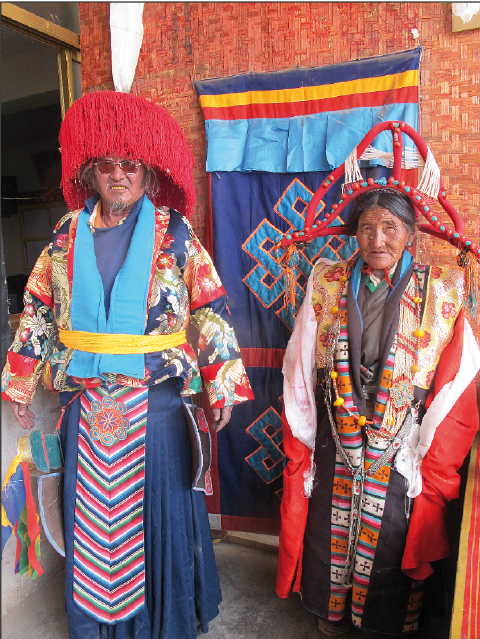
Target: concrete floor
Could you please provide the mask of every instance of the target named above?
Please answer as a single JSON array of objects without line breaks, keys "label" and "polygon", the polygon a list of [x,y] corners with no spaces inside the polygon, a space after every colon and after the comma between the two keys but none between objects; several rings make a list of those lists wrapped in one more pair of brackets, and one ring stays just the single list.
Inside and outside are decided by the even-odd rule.
[{"label": "concrete floor", "polygon": [[[293,594],[285,601],[274,595],[274,586],[277,557],[275,552],[244,546],[224,540],[215,544],[215,554],[222,587],[223,597],[219,616],[211,622],[209,634],[204,637],[211,639],[322,639],[323,635],[316,630],[316,617],[304,609],[298,596]],[[20,604],[2,617],[1,639],[67,639],[68,635],[63,602],[63,588],[64,572],[62,571],[28,597]],[[449,620],[437,619],[428,632],[416,635],[416,639],[448,639]],[[359,630],[352,630],[342,639],[360,639],[365,637]],[[178,636],[170,639],[183,639]]]}]

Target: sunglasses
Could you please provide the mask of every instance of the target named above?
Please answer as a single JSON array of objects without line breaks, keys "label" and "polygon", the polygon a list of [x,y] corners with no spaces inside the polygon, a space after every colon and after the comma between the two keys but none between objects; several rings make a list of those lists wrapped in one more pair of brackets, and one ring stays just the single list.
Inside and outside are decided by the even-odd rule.
[{"label": "sunglasses", "polygon": [[135,174],[139,169],[142,163],[138,161],[126,159],[119,162],[115,162],[112,160],[104,159],[100,159],[93,163],[98,169],[99,173],[104,174],[108,174],[112,173],[117,165],[121,167],[119,168],[126,174]]}]

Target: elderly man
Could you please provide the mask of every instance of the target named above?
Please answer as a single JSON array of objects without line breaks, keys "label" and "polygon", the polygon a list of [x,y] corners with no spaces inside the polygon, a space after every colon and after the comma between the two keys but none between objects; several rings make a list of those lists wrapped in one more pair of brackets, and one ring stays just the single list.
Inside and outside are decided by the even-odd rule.
[{"label": "elderly man", "polygon": [[[136,96],[106,92],[85,95],[68,110],[60,132],[64,196],[71,211],[58,223],[49,246],[44,250],[32,272],[25,293],[25,309],[4,370],[2,390],[22,428],[32,429],[35,417],[29,408],[39,378],[51,390],[59,391],[62,408],[61,439],[65,459],[64,514],[66,560],[66,604],[70,639],[159,639],[189,639],[197,636],[197,621],[206,633],[209,621],[216,616],[221,596],[203,496],[192,489],[190,443],[182,396],[200,392],[203,377],[218,431],[229,422],[232,406],[253,397],[233,332],[226,320],[226,295],[209,257],[187,223],[195,202],[191,154],[179,126],[164,110]],[[189,324],[198,336],[198,358],[185,337]]]}]

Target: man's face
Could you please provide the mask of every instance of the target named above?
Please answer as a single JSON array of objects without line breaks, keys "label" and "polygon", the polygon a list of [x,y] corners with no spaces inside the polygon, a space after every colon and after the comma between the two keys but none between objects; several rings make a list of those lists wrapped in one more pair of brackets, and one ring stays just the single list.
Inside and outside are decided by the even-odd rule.
[{"label": "man's face", "polygon": [[134,205],[144,193],[145,189],[145,176],[147,170],[143,162],[139,167],[136,173],[125,173],[118,163],[127,159],[113,154],[104,158],[97,159],[97,162],[101,160],[108,160],[113,161],[115,165],[110,173],[101,173],[97,165],[94,163],[94,181],[96,189],[100,196],[102,204],[102,209],[111,212],[115,211],[125,213],[130,212]]}]

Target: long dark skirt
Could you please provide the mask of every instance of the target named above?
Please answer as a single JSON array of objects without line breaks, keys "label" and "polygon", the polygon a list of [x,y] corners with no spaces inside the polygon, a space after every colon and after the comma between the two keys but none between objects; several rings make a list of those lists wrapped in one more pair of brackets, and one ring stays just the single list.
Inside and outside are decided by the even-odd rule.
[{"label": "long dark skirt", "polygon": [[[145,449],[145,484],[143,506],[146,605],[132,618],[113,624],[100,623],[76,605],[73,598],[73,549],[80,408],[80,396],[67,407],[62,424],[61,435],[65,458],[65,481],[64,496],[66,563],[66,608],[70,639],[194,639],[197,635],[197,616],[200,621],[202,632],[208,632],[208,622],[217,615],[221,594],[203,493],[191,490],[191,457],[188,431],[177,380],[171,379],[149,388]],[[61,403],[66,405],[73,394],[61,393]]]}]

